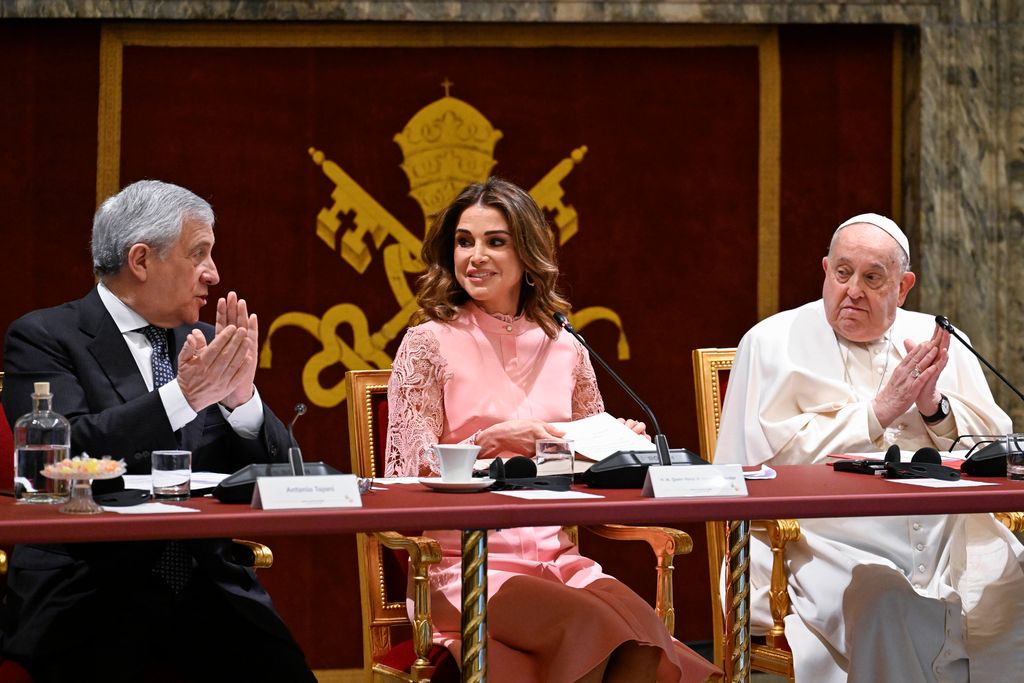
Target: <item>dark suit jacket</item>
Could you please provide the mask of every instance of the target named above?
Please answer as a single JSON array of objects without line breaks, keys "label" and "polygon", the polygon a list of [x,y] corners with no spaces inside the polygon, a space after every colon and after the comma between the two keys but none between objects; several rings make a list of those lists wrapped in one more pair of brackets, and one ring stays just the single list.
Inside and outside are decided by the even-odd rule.
[{"label": "dark suit jacket", "polygon": [[[172,431],[157,391],[148,391],[122,336],[94,288],[85,298],[56,307],[35,311],[15,321],[7,331],[4,353],[5,380],[2,398],[7,418],[11,423],[30,410],[33,382],[48,381],[53,395],[53,409],[68,418],[72,426],[71,452],[124,459],[130,473],[149,473],[149,451],[181,448],[192,451],[194,471],[232,472],[249,463],[285,461],[289,437],[283,423],[264,404],[264,425],[257,440],[238,437],[215,405],[202,410],[197,418],[176,433]],[[119,590],[144,581],[163,548],[162,542],[145,543],[87,543],[58,546],[18,546],[12,554],[8,579],[8,623],[4,637],[4,651],[16,658],[30,658],[38,638],[45,637],[47,626],[70,606],[106,587]],[[229,561],[227,540],[210,539],[187,542],[198,564],[197,572],[220,588],[240,614],[273,632],[290,637],[252,571]],[[190,329],[199,328],[211,339],[214,328],[204,324],[182,326],[174,330],[173,363]]]}]

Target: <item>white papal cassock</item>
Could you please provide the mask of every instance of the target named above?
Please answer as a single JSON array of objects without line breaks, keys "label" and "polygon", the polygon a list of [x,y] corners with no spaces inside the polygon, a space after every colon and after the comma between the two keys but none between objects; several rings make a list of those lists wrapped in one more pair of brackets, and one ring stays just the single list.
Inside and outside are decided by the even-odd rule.
[{"label": "white papal cassock", "polygon": [[[786,619],[786,635],[793,651],[798,683],[856,682],[993,681],[1024,680],[1024,547],[989,514],[801,520],[802,539],[786,547],[792,612]],[[901,310],[885,337],[863,345],[840,339],[828,325],[821,300],[769,317],[750,330],[740,342],[728,384],[715,459],[715,463],[772,464],[823,463],[829,453],[879,452],[895,442],[908,451],[926,446],[948,449],[955,434],[1004,434],[1012,430],[1009,418],[994,402],[978,362],[954,339],[949,347],[949,362],[937,385],[950,402],[953,416],[929,429],[914,406],[884,430],[877,421],[869,404],[905,353],[904,340],[925,341],[934,333],[934,317]],[[772,625],[767,598],[772,555],[762,539],[751,538],[752,630],[762,634]]]}]

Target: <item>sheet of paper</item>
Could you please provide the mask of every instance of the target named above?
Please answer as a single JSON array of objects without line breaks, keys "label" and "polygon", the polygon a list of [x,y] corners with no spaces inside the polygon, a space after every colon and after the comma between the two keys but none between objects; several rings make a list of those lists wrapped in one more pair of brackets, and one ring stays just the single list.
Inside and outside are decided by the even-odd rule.
[{"label": "sheet of paper", "polygon": [[894,483],[933,488],[960,488],[997,485],[996,483],[962,479],[954,481],[950,481],[931,479],[918,479],[884,479]]},{"label": "sheet of paper", "polygon": [[599,461],[621,450],[654,451],[655,447],[652,442],[637,434],[606,412],[571,422],[560,422],[552,424],[566,432],[565,438],[574,440],[574,447],[578,458],[586,458],[593,461]]},{"label": "sheet of paper", "polygon": [[197,509],[163,503],[143,503],[145,504],[127,507],[121,507],[103,506],[104,511],[122,514],[154,514],[177,513],[189,513],[200,512]]},{"label": "sheet of paper", "polygon": [[759,470],[753,471],[744,471],[743,474],[745,480],[769,480],[777,478],[777,472],[769,466],[762,464]]},{"label": "sheet of paper", "polygon": [[380,485],[385,486],[395,484],[419,484],[419,477],[392,477],[390,478],[374,478],[373,481],[374,485]]},{"label": "sheet of paper", "polygon": [[[190,489],[196,490],[215,487],[224,479],[231,475],[225,473],[203,472],[192,472],[191,477]],[[151,490],[151,475],[147,474],[123,474],[125,489]]]},{"label": "sheet of paper", "polygon": [[583,499],[604,498],[604,496],[577,491],[568,491],[534,490],[528,489],[526,490],[500,491],[492,492],[498,495],[530,500],[578,499]]}]

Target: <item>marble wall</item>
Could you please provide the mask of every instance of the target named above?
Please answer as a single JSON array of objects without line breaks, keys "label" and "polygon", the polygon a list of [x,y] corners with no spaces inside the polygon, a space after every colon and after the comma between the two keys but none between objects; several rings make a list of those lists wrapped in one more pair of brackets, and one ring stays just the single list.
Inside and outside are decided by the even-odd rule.
[{"label": "marble wall", "polygon": [[[931,0],[822,2],[807,0],[693,1],[613,0],[489,1],[416,1],[154,0],[147,2],[123,0],[0,0],[0,18],[80,18],[133,20],[287,21],[534,22],[741,24],[832,23],[883,23],[905,26],[903,160],[904,178],[903,221],[915,246],[915,268],[921,276],[910,306],[943,314],[971,333],[973,341],[1009,377],[1024,386],[1024,305],[1017,293],[1024,282],[1022,235],[1024,220],[1024,41],[1021,0]],[[1017,423],[1024,419],[1024,407],[1007,388],[993,385],[1001,404],[1012,407]]]}]

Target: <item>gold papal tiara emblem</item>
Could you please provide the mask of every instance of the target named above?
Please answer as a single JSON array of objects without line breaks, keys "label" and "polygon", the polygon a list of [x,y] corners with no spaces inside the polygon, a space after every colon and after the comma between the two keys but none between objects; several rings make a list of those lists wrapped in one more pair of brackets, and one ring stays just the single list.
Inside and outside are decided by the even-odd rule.
[{"label": "gold papal tiara emblem", "polygon": [[[334,161],[327,158],[322,150],[309,148],[309,155],[335,185],[331,194],[332,206],[321,209],[316,218],[316,236],[361,275],[380,251],[388,283],[399,310],[377,331],[370,332],[366,315],[357,303],[338,303],[321,316],[292,310],[274,319],[260,353],[260,368],[272,367],[271,341],[275,332],[286,326],[298,326],[320,341],[322,347],[303,365],[302,382],[308,401],[322,407],[334,407],[346,399],[344,379],[325,387],[320,380],[324,371],[340,363],[344,370],[390,368],[392,360],[385,347],[404,330],[417,307],[410,281],[425,270],[420,259],[422,240],[397,220]],[[419,204],[424,214],[424,235],[431,216],[446,206],[467,185],[485,180],[496,163],[493,150],[503,134],[474,106],[449,94],[450,82],[444,81],[445,96],[420,109],[393,139],[401,148],[404,158],[401,167],[409,180],[410,194]],[[588,147],[580,146],[559,162],[530,189],[531,196],[552,219],[560,246],[565,244],[578,233],[578,216],[573,206],[564,203],[561,182],[585,156]],[[619,330],[617,358],[629,359],[629,347],[619,315],[609,308],[594,305],[571,314],[571,322],[578,330],[599,319],[613,323]],[[342,232],[343,217],[348,228]]]}]

